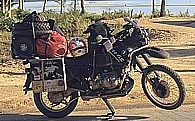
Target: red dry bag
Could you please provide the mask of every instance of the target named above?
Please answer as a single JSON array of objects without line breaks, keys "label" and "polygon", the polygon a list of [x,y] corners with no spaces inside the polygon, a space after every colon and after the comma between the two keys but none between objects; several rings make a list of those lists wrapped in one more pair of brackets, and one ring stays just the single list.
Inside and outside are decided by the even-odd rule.
[{"label": "red dry bag", "polygon": [[63,56],[67,54],[67,42],[66,37],[59,34],[58,32],[54,31],[52,33],[43,35],[42,36],[38,36],[36,40],[36,51],[38,55],[45,57],[50,57],[52,58],[59,57]]}]

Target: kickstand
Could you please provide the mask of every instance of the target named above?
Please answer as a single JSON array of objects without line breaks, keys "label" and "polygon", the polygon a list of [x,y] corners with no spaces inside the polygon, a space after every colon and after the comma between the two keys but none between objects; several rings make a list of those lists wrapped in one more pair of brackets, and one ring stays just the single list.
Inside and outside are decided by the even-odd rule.
[{"label": "kickstand", "polygon": [[107,99],[108,98],[102,98],[103,100],[104,101],[111,112],[112,113],[108,113],[107,116],[108,116],[112,118],[113,118],[115,113],[114,108]]}]

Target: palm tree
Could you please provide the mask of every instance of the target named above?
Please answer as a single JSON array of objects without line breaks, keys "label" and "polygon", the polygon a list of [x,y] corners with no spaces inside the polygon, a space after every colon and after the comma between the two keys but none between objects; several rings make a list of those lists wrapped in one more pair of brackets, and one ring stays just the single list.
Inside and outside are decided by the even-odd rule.
[{"label": "palm tree", "polygon": [[84,0],[81,0],[81,13],[84,13],[85,11]]},{"label": "palm tree", "polygon": [[161,6],[160,17],[164,17],[166,14],[165,8],[166,6],[165,0],[162,0],[161,2]]}]

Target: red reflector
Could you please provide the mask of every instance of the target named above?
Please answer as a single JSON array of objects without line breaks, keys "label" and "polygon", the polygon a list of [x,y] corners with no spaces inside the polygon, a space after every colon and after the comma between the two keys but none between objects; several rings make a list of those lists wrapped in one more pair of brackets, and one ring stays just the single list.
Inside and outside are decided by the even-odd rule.
[{"label": "red reflector", "polygon": [[63,80],[59,80],[58,82],[58,86],[63,86],[64,85],[64,81]]},{"label": "red reflector", "polygon": [[147,38],[143,38],[146,40],[143,41],[147,42]]}]

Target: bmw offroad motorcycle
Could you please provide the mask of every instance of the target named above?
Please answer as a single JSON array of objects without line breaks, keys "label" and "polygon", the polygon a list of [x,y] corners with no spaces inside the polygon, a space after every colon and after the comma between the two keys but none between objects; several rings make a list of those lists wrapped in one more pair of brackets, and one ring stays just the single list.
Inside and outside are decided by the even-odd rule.
[{"label": "bmw offroad motorcycle", "polygon": [[[179,75],[172,69],[164,65],[156,65],[151,62],[149,58],[151,57],[164,59],[169,57],[169,53],[159,48],[155,47],[149,46],[148,42],[149,38],[146,29],[140,27],[137,21],[125,18],[126,23],[123,30],[112,36],[112,31],[107,24],[99,21],[97,21],[93,24],[88,26],[88,29],[83,33],[85,34],[89,33],[88,42],[88,53],[78,57],[67,57],[52,59],[29,59],[30,67],[25,86],[25,91],[30,90],[30,85],[32,82],[32,88],[34,95],[34,101],[38,109],[45,115],[51,118],[61,118],[66,116],[72,112],[77,105],[78,99],[81,98],[86,101],[96,98],[102,98],[105,103],[111,112],[107,116],[114,116],[115,112],[113,108],[107,99],[121,97],[128,95],[134,86],[134,80],[131,76],[135,70],[139,71],[142,76],[141,81],[143,90],[148,99],[156,106],[168,110],[172,110],[181,106],[185,98],[185,87]],[[148,66],[144,66],[140,61],[142,57]]]}]

